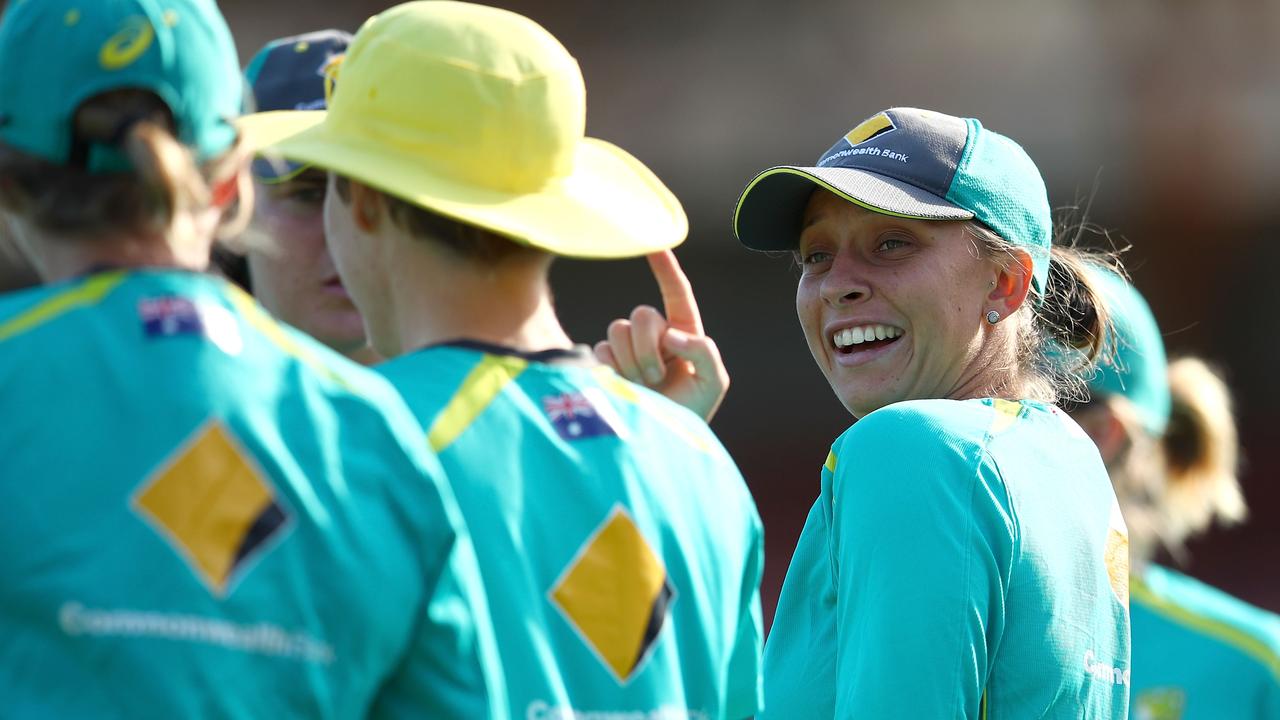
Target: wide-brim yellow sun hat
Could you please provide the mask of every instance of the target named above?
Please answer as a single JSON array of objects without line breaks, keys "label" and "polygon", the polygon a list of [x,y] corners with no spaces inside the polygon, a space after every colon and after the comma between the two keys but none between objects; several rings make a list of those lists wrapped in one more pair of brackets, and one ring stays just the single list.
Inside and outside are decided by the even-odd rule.
[{"label": "wide-brim yellow sun hat", "polygon": [[687,219],[678,200],[652,172],[624,150],[601,140],[585,137],[585,89],[577,63],[557,40],[532,20],[506,10],[446,0],[421,0],[400,5],[369,19],[356,35],[345,57],[327,68],[333,87],[327,111],[280,111],[246,116],[238,121],[250,144],[292,160],[331,170],[412,203],[558,255],[586,258],[616,258],[638,256],[679,245],[688,233]]}]

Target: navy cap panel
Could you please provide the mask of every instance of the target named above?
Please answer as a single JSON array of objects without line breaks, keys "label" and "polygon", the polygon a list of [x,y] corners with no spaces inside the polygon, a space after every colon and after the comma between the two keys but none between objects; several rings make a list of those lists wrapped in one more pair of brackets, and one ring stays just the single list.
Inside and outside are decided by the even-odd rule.
[{"label": "navy cap panel", "polygon": [[276,41],[260,52],[265,56],[257,63],[250,63],[256,71],[250,79],[258,111],[289,110],[313,110],[325,108],[325,69],[334,57],[345,53],[351,38],[350,34],[334,30],[325,30]]},{"label": "navy cap panel", "polygon": [[[339,30],[323,30],[274,40],[257,53],[246,70],[247,79],[251,83],[257,112],[281,110],[322,110],[326,108],[325,70],[334,57],[345,54],[353,35]],[[255,176],[267,182],[280,182],[294,177],[305,166],[279,158],[270,159],[259,156],[253,162],[252,171]]]},{"label": "navy cap panel", "polygon": [[741,242],[752,249],[766,251],[790,251],[796,248],[800,231],[800,223],[810,196],[817,186],[810,178],[800,174],[784,173],[773,173],[766,176],[762,173],[744,192],[735,215],[733,225]]},{"label": "navy cap panel", "polygon": [[901,181],[941,197],[946,198],[968,138],[968,127],[962,119],[930,111],[911,108],[896,108],[879,113],[864,121],[835,143],[817,162],[819,168],[846,168],[864,170]]}]

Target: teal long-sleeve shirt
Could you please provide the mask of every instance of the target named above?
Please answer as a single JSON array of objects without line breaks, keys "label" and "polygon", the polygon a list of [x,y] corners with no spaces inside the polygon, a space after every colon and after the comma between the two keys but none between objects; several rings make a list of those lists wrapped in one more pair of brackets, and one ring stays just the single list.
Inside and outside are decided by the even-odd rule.
[{"label": "teal long-sleeve shirt", "polygon": [[1152,564],[1132,577],[1133,679],[1133,702],[1131,717],[1135,720],[1280,720],[1280,617],[1175,571]]},{"label": "teal long-sleeve shirt", "polygon": [[0,297],[0,536],[0,710],[5,718],[482,718],[507,717],[487,606],[468,534],[438,460],[421,444],[421,428],[388,383],[291,329],[277,324],[249,297],[221,280],[191,272],[109,272]]},{"label": "teal long-sleeve shirt", "polygon": [[991,400],[899,402],[865,416],[835,442],[821,475],[820,496],[811,510],[788,571],[764,658],[765,718],[1123,718],[1127,715],[1130,652],[1127,607],[1127,537],[1105,469],[1090,439],[1059,409],[1038,403]]}]

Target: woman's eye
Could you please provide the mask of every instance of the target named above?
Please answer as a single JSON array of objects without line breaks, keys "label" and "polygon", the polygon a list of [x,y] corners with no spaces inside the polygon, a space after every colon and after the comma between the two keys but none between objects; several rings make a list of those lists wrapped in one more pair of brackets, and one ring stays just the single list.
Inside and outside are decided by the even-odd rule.
[{"label": "woman's eye", "polygon": [[830,253],[823,251],[814,251],[802,255],[801,260],[802,264],[808,266],[828,262],[831,258]]},{"label": "woman's eye", "polygon": [[881,252],[888,251],[904,247],[909,243],[903,238],[895,236],[884,237],[876,248],[877,252]]}]

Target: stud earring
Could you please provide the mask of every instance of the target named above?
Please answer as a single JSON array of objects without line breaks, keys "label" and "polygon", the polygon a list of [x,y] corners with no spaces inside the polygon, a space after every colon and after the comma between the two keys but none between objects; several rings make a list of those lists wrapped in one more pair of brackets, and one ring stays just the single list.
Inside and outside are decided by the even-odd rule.
[{"label": "stud earring", "polygon": [[998,323],[1000,319],[1000,314],[995,310],[990,310],[986,315],[986,320],[989,324],[994,325]]}]

